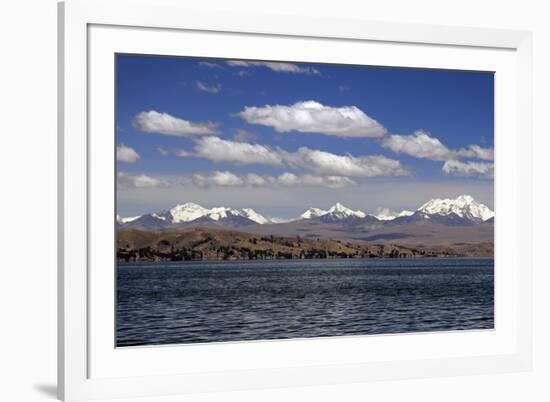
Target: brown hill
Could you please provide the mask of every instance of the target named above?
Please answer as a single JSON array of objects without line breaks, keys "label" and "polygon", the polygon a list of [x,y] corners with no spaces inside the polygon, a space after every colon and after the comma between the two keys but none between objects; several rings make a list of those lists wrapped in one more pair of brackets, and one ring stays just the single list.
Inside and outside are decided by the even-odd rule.
[{"label": "brown hill", "polygon": [[368,258],[385,257],[400,258],[450,256],[493,256],[493,242],[475,243],[464,243],[422,247],[409,246],[401,244],[333,239],[296,236],[277,236],[273,234],[257,234],[240,231],[198,227],[192,227],[169,231],[158,231],[131,229],[117,229],[117,260],[122,261],[152,261],[165,260],[170,261],[193,260],[279,259],[320,258]]}]

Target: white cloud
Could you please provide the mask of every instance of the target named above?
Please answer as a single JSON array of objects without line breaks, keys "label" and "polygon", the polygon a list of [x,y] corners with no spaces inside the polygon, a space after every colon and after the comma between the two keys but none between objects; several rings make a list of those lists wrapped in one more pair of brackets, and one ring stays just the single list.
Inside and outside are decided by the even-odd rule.
[{"label": "white cloud", "polygon": [[206,188],[204,187],[217,186],[227,186],[231,187],[236,186],[242,186],[246,183],[242,178],[230,172],[226,171],[217,171],[211,174],[194,174],[192,177],[193,182],[196,186]]},{"label": "white cloud", "polygon": [[276,177],[276,184],[287,187],[317,187],[340,188],[357,184],[353,180],[347,177],[339,176],[317,176],[308,174],[302,175],[298,175],[287,172]]},{"label": "white cloud", "polygon": [[348,177],[332,176],[318,176],[307,174],[302,175],[286,172],[278,176],[262,175],[251,173],[244,175],[239,175],[226,171],[218,171],[208,174],[195,174],[191,177],[193,182],[197,187],[205,188],[214,186],[229,187],[315,187],[340,188],[357,184]]},{"label": "white cloud", "polygon": [[225,140],[218,137],[205,137],[198,139],[193,153],[184,151],[177,154],[183,157],[192,156],[205,158],[215,162],[226,162],[240,165],[251,164],[260,164],[280,167],[284,166],[296,169],[303,169],[320,176],[339,176],[362,177],[391,176],[401,176],[410,174],[398,160],[391,159],[381,155],[372,155],[355,157],[351,155],[339,155],[328,152],[302,147],[295,152],[289,152],[280,148],[276,148],[265,145]]},{"label": "white cloud", "polygon": [[169,151],[161,147],[158,147],[157,150],[162,156],[167,156],[169,153]]},{"label": "white cloud", "polygon": [[483,148],[477,145],[471,145],[467,148],[462,148],[458,150],[452,150],[447,147],[438,139],[423,131],[417,131],[411,135],[402,135],[394,134],[386,136],[382,141],[383,147],[397,153],[403,153],[418,158],[423,158],[438,161],[444,161],[457,158],[472,158],[488,160],[493,160],[493,150],[489,148]]},{"label": "white cloud", "polygon": [[117,175],[117,187],[120,189],[135,189],[150,188],[163,187],[167,187],[171,184],[169,182],[163,179],[156,178],[143,174],[137,175],[133,175],[123,172],[119,172]]},{"label": "white cloud", "polygon": [[269,176],[262,176],[254,173],[250,173],[246,175],[246,179],[245,180],[248,185],[256,187],[261,187],[269,185],[274,183],[274,178]]},{"label": "white cloud", "polygon": [[174,154],[179,157],[187,157],[195,155],[191,152],[187,151],[183,149],[176,149],[175,151],[174,149]]},{"label": "white cloud", "polygon": [[202,91],[210,93],[218,93],[222,90],[222,86],[221,84],[215,85],[209,85],[200,81],[197,80],[196,83],[197,88]]},{"label": "white cloud", "polygon": [[301,147],[296,153],[289,155],[290,163],[295,166],[301,167],[311,171],[317,174],[359,177],[392,176],[399,176],[408,175],[408,171],[403,167],[399,161],[391,159],[381,155],[375,155],[355,157],[351,155],[338,155],[323,151]]},{"label": "white cloud", "polygon": [[287,132],[296,131],[304,133],[316,133],[341,137],[379,137],[385,134],[386,130],[382,125],[355,106],[334,107],[326,106],[314,101],[303,101],[289,106],[281,105],[267,105],[263,107],[247,107],[237,115],[249,123],[272,127],[279,132]]},{"label": "white cloud", "polygon": [[246,130],[240,129],[236,129],[236,133],[233,137],[234,140],[240,142],[247,142],[252,141],[256,139],[256,135]]},{"label": "white cloud", "polygon": [[116,155],[117,161],[119,161],[129,163],[134,163],[138,161],[140,157],[140,156],[133,148],[129,147],[124,144],[120,144],[116,146]]},{"label": "white cloud", "polygon": [[198,62],[198,66],[201,67],[203,67],[211,69],[220,69],[223,67],[219,65],[219,64],[211,62],[201,61],[202,62]]},{"label": "white cloud", "polygon": [[297,169],[303,169],[321,176],[340,176],[363,177],[390,176],[401,176],[410,174],[407,170],[399,161],[380,155],[361,156],[357,157],[350,155],[339,155],[328,152],[302,147],[295,152],[289,152],[280,148],[276,148],[265,145],[225,140],[218,137],[204,137],[197,140],[194,153],[184,152],[178,155],[184,157],[189,156],[202,157],[215,162],[226,162],[240,165],[251,164],[260,164],[274,166],[285,166]]},{"label": "white cloud", "polygon": [[483,148],[477,145],[471,145],[466,149],[462,148],[456,152],[457,156],[467,158],[473,158],[485,160],[494,160],[494,150],[490,148]]},{"label": "white cloud", "polygon": [[452,156],[452,152],[436,138],[432,137],[428,134],[422,131],[418,131],[411,135],[399,135],[395,134],[385,137],[382,141],[382,146],[397,153],[404,153],[419,158],[424,158],[434,160],[447,160]]},{"label": "white cloud", "polygon": [[393,219],[397,216],[397,212],[392,211],[388,208],[386,208],[378,207],[375,214],[374,215],[377,219],[382,220],[389,220]]},{"label": "white cloud", "polygon": [[320,72],[316,69],[312,67],[303,67],[296,64],[291,63],[279,62],[262,62],[248,61],[234,60],[230,60],[226,62],[229,66],[240,67],[265,67],[277,72],[300,74],[313,75],[320,75]]},{"label": "white cloud", "polygon": [[134,119],[134,126],[139,129],[145,132],[162,134],[171,136],[184,137],[203,135],[211,135],[217,133],[218,124],[210,122],[193,122],[178,118],[166,113],[162,113],[153,110],[139,113]]},{"label": "white cloud", "polygon": [[205,137],[198,140],[195,147],[195,156],[206,158],[215,162],[226,162],[238,164],[262,164],[274,166],[283,166],[283,159],[279,150],[263,145],[225,140],[217,137]]},{"label": "white cloud", "polygon": [[480,176],[488,178],[494,178],[494,163],[478,162],[474,162],[470,161],[465,163],[457,160],[448,160],[443,164],[442,171],[446,174],[456,176]]}]

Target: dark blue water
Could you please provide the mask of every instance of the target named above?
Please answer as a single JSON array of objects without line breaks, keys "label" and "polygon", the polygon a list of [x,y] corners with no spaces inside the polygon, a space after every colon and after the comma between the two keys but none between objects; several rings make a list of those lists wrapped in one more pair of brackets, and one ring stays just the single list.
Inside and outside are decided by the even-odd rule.
[{"label": "dark blue water", "polygon": [[493,259],[459,258],[435,258],[430,259],[300,260],[215,262],[135,263],[119,264],[117,278],[117,346],[293,338],[326,336],[399,333],[494,328],[494,290]]}]

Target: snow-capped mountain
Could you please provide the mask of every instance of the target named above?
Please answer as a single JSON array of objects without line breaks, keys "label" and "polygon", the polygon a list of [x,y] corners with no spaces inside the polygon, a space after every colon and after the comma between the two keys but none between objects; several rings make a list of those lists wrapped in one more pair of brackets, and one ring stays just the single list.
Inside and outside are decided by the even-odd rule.
[{"label": "snow-capped mountain", "polygon": [[355,211],[351,209],[346,207],[340,203],[337,203],[327,210],[316,208],[310,208],[299,216],[298,220],[305,219],[313,219],[322,217],[324,221],[331,220],[338,220],[350,218],[365,218],[367,214],[359,210]]},{"label": "snow-capped mountain", "polygon": [[346,207],[340,203],[337,203],[328,210],[327,214],[335,218],[339,219],[343,219],[351,217],[364,218],[368,215],[362,211],[358,210],[354,211]]},{"label": "snow-capped mountain", "polygon": [[477,222],[482,222],[494,217],[494,212],[485,205],[477,201],[472,197],[468,195],[462,195],[454,199],[432,199],[417,209],[418,212],[428,215],[437,215],[446,216],[454,214],[462,218]]},{"label": "snow-capped mountain", "polygon": [[317,218],[324,215],[328,213],[328,211],[317,208],[310,208],[302,214],[300,216],[298,219],[310,219]]},{"label": "snow-capped mountain", "polygon": [[191,222],[192,221],[205,216],[209,214],[212,211],[192,202],[188,202],[188,203],[177,205],[169,210],[170,214],[172,218],[171,223]]},{"label": "snow-capped mountain", "polygon": [[131,222],[141,217],[142,216],[124,217],[119,216],[121,215],[116,215],[116,219],[117,223],[122,224],[126,223]]},{"label": "snow-capped mountain", "polygon": [[404,210],[398,213],[396,212],[391,211],[387,208],[382,208],[384,209],[379,210],[376,215],[373,216],[376,218],[382,221],[387,221],[395,219],[399,217],[402,217],[411,216],[416,212],[408,210]]},{"label": "snow-capped mountain", "polygon": [[248,224],[262,224],[271,223],[270,219],[267,218],[250,208],[236,209],[224,207],[217,207],[209,209],[195,203],[190,202],[177,205],[169,210],[130,218],[117,217],[118,224],[131,224],[136,227],[141,226],[153,227],[175,225],[199,221],[204,223],[209,221],[216,222],[220,222],[226,220],[230,220],[234,223],[240,226]]},{"label": "snow-capped mountain", "polygon": [[250,208],[232,208],[224,207],[206,208],[195,203],[189,202],[177,205],[169,210],[132,217],[121,217],[117,215],[117,222],[120,227],[144,229],[168,229],[188,224],[212,226],[222,226],[234,228],[257,225],[268,226],[272,224],[284,225],[291,222],[294,228],[301,221],[313,220],[319,222],[333,225],[340,224],[347,228],[351,225],[356,228],[360,225],[367,230],[373,230],[382,227],[395,227],[429,221],[435,224],[450,226],[466,226],[493,222],[494,212],[489,208],[466,194],[453,199],[433,199],[420,206],[416,211],[404,210],[398,213],[392,212],[386,208],[379,209],[376,214],[370,215],[360,210],[352,210],[338,202],[327,210],[318,208],[310,208],[294,220],[267,217]]},{"label": "snow-capped mountain", "polygon": [[273,221],[273,220],[262,215],[250,208],[242,208],[240,212],[247,218],[259,224],[275,223]]},{"label": "snow-capped mountain", "polygon": [[194,203],[188,203],[178,205],[171,209],[170,213],[172,217],[172,223],[191,222],[200,218],[207,218],[214,221],[218,221],[232,217],[244,217],[256,223],[262,224],[269,223],[269,219],[250,208],[236,209],[225,207],[216,207],[209,209]]},{"label": "snow-capped mountain", "polygon": [[290,219],[275,217],[269,217],[269,223],[276,224],[286,223],[294,221],[296,219]]}]

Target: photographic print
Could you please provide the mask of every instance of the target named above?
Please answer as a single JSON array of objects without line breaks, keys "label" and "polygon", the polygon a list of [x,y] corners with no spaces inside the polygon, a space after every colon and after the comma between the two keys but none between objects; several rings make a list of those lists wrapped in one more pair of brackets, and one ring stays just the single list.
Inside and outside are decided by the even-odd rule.
[{"label": "photographic print", "polygon": [[466,330],[494,329],[494,74],[489,72],[150,55],[116,54],[116,217],[116,347],[131,346],[286,339]]}]

